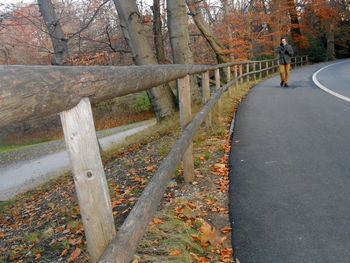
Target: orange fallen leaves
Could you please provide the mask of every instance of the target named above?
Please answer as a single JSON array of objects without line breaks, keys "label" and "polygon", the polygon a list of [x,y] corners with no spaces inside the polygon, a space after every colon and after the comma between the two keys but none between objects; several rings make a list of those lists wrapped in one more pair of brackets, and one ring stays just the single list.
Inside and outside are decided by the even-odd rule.
[{"label": "orange fallen leaves", "polygon": [[[232,249],[226,248],[222,249],[220,251],[221,258],[220,256],[220,261],[225,262],[233,262],[232,257]],[[236,262],[239,263],[239,261]]]},{"label": "orange fallen leaves", "polygon": [[230,227],[226,227],[222,229],[221,228],[221,233],[226,234],[232,231],[232,228]]},{"label": "orange fallen leaves", "polygon": [[164,222],[164,221],[158,218],[153,218],[152,221],[154,224],[163,224]]},{"label": "orange fallen leaves", "polygon": [[69,262],[67,263],[73,262],[79,257],[81,253],[81,249],[80,248],[76,248],[72,253],[69,258],[67,262]]},{"label": "orange fallen leaves", "polygon": [[221,242],[222,238],[217,234],[215,227],[213,227],[209,224],[207,222],[203,221],[203,223],[201,227],[199,228],[200,234],[199,239],[202,244],[208,242],[217,247],[218,246],[223,242]]},{"label": "orange fallen leaves", "polygon": [[68,243],[73,246],[82,244],[83,243],[82,239],[83,239],[82,235],[81,237],[74,239],[70,239],[69,238]]},{"label": "orange fallen leaves", "polygon": [[199,257],[199,256],[192,252],[190,252],[190,256],[191,254],[195,259],[197,262],[208,262],[208,260],[207,259],[203,257]]},{"label": "orange fallen leaves", "polygon": [[174,251],[171,251],[169,255],[171,256],[175,256],[183,254],[181,252],[177,250],[172,250]]},{"label": "orange fallen leaves", "polygon": [[61,254],[61,257],[65,256],[67,254],[68,250],[68,248],[67,248],[63,250]]},{"label": "orange fallen leaves", "polygon": [[66,227],[66,225],[63,225],[55,229],[55,233],[57,233],[63,231]]},{"label": "orange fallen leaves", "polygon": [[151,166],[145,167],[145,170],[150,171],[152,172],[156,170],[157,166],[155,165]]},{"label": "orange fallen leaves", "polygon": [[32,253],[35,255],[35,260],[36,260],[40,259],[41,255],[41,253],[39,251],[37,252]]}]

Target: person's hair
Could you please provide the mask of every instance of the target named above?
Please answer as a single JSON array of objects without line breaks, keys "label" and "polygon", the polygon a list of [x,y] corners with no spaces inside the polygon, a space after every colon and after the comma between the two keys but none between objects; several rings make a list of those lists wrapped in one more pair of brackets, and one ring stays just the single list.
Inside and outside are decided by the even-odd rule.
[{"label": "person's hair", "polygon": [[280,41],[280,45],[282,45],[282,41],[284,38],[287,42],[287,38],[285,37],[281,37]]}]

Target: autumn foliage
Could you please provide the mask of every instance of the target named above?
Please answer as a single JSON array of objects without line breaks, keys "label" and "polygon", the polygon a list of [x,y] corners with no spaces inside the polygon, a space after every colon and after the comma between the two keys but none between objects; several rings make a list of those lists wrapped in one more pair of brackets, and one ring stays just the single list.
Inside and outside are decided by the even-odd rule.
[{"label": "autumn foliage", "polygon": [[[273,54],[274,47],[282,35],[288,37],[291,44],[297,47],[299,53],[311,52],[309,48],[317,42],[325,53],[333,43],[335,55],[344,57],[349,55],[350,10],[348,1],[340,0],[304,0],[300,1],[288,0],[249,1],[245,0],[235,1],[226,0],[219,3],[215,1],[204,1],[200,6],[206,22],[217,36],[225,48],[224,52],[230,60],[241,59],[255,59]],[[121,30],[117,13],[112,2],[96,1],[87,1],[83,3],[78,1],[65,2],[57,0],[54,5],[68,40],[70,57],[65,61],[74,65],[132,65],[132,60]],[[36,4],[7,6],[0,4],[0,64],[50,64],[53,53],[52,46]],[[191,20],[189,25],[191,48],[194,54],[195,63],[215,63],[215,56],[203,37]],[[147,1],[139,1],[140,10],[146,30],[149,34],[150,43],[152,43],[152,30],[153,18],[151,8]],[[165,42],[165,52],[167,61],[172,62],[171,52],[168,37],[168,30],[165,26],[162,31]],[[166,18],[165,5],[161,3],[163,25],[166,25]],[[334,43],[330,40],[333,33]]]}]

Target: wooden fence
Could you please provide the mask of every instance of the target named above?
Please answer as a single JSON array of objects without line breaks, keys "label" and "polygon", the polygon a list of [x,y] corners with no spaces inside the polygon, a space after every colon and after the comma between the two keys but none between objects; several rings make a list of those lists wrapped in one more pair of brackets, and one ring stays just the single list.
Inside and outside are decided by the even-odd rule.
[{"label": "wooden fence", "polygon": [[[204,65],[154,65],[119,67],[66,67],[44,66],[0,66],[0,128],[31,118],[39,118],[53,114],[60,114],[67,149],[69,153],[82,218],[90,256],[93,262],[108,263],[114,262],[129,263],[133,256],[137,246],[154,214],[179,162],[183,160],[185,182],[191,182],[194,177],[192,142],[194,135],[204,120],[209,129],[211,125],[211,111],[216,102],[220,108],[220,97],[226,90],[231,97],[233,83],[237,88],[239,83],[253,81],[275,72],[279,66],[276,58],[271,60],[235,62],[212,66]],[[180,110],[181,136],[160,166],[117,233],[115,227],[108,188],[101,159],[94,126],[90,102],[95,103],[120,96],[145,90],[177,79]],[[202,86],[205,105],[192,119],[189,75],[202,73]],[[209,71],[215,71],[215,82],[216,92],[210,97],[209,78]],[[292,67],[309,63],[307,57],[293,57]],[[220,87],[220,69],[225,71],[227,82],[224,86]],[[235,75],[231,81],[231,72]]]}]

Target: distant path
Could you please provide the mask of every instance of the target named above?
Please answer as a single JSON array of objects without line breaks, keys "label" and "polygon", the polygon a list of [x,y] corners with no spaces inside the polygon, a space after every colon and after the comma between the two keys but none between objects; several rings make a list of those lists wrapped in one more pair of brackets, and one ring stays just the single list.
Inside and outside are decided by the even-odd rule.
[{"label": "distant path", "polygon": [[[350,103],[330,95],[317,87],[312,80],[312,76],[317,70],[335,62],[318,64],[291,70],[290,88],[279,88],[279,76],[272,77],[255,86],[240,106],[237,112],[230,161],[230,210],[233,227],[233,243],[236,256],[242,263],[316,263],[333,262],[344,263],[349,262],[350,252]],[[335,85],[344,81],[344,74],[336,65],[320,72],[318,79],[330,89],[346,95],[350,85],[345,78],[345,85]],[[339,64],[345,70],[349,69],[350,63]]]},{"label": "distant path", "polygon": [[[34,153],[32,158],[30,158],[30,153],[31,149],[24,149],[25,153],[23,155],[25,159],[9,164],[3,164],[3,166],[0,170],[0,201],[7,200],[19,193],[29,189],[45,181],[63,171],[70,169],[70,165],[68,155],[65,150],[60,150],[64,145],[64,140],[36,146],[32,150]],[[127,137],[150,127],[155,124],[155,121],[147,121],[127,126],[119,127],[98,132],[98,137],[104,137],[100,139],[100,143],[103,149],[106,149],[110,147],[114,144],[122,141]],[[40,151],[49,151],[52,153],[41,155]],[[17,150],[16,154],[20,154],[21,150]]]}]

